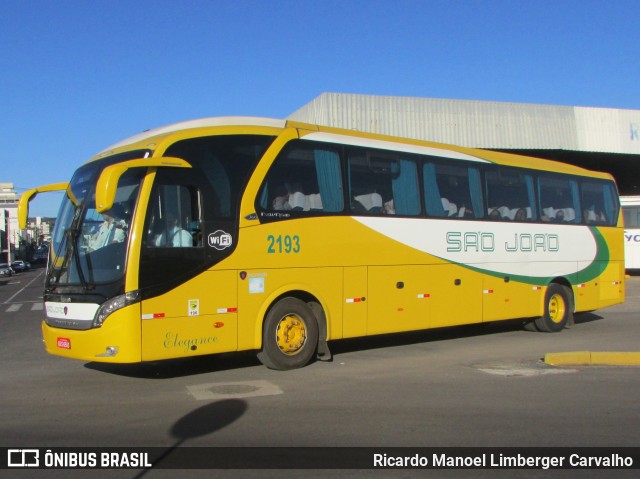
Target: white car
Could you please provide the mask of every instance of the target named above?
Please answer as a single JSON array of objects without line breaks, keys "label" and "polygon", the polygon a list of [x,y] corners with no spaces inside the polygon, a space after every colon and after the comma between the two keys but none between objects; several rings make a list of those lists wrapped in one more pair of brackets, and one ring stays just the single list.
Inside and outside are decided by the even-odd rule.
[{"label": "white car", "polygon": [[5,276],[9,277],[13,275],[15,273],[14,271],[9,264],[5,263],[1,263],[0,266],[0,276]]}]

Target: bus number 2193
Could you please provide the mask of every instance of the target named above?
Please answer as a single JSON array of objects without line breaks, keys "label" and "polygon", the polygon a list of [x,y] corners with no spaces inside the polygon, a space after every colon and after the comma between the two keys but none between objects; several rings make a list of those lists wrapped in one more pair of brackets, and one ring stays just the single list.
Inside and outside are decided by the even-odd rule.
[{"label": "bus number 2193", "polygon": [[301,248],[300,245],[300,237],[297,235],[289,236],[291,235],[280,235],[276,236],[272,235],[268,235],[267,240],[268,244],[267,253],[271,254],[290,253],[299,253]]}]

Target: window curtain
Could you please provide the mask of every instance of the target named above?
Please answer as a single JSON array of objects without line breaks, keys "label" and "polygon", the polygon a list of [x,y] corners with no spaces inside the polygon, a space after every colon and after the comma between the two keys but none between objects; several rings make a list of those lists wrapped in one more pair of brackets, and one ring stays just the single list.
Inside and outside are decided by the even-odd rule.
[{"label": "window curtain", "polygon": [[260,196],[260,205],[262,209],[267,209],[269,205],[268,204],[268,183],[265,183]]},{"label": "window curtain", "polygon": [[317,178],[323,209],[326,212],[339,212],[343,210],[343,194],[340,170],[340,160],[339,156],[336,152],[324,150],[314,150],[314,156]]},{"label": "window curtain", "polygon": [[417,167],[414,161],[406,160],[399,160],[397,164],[400,170],[397,175],[392,180],[392,186],[394,206],[397,215],[418,215],[420,212],[419,194],[417,186]]},{"label": "window curtain", "polygon": [[575,223],[580,223],[582,218],[580,203],[580,197],[578,185],[577,181],[572,180],[568,183],[570,183],[571,195],[573,204],[575,211],[575,219],[572,221]]},{"label": "window curtain", "polygon": [[425,163],[423,166],[423,179],[425,194],[425,201],[427,212],[430,216],[441,217],[445,217],[446,215],[443,207],[436,176],[436,165],[432,163]]},{"label": "window curtain", "polygon": [[480,171],[476,168],[469,168],[468,173],[469,189],[471,196],[471,200],[475,218],[480,218],[484,216],[483,209],[483,201],[482,188],[480,178]]},{"label": "window curtain", "polygon": [[538,177],[537,180],[537,185],[538,203],[538,207],[540,210],[541,217],[544,213],[543,214],[544,207],[542,195],[543,186],[542,184],[544,180],[543,178]]},{"label": "window curtain", "polygon": [[604,196],[603,201],[607,224],[611,225],[615,225],[617,219],[616,208],[614,200],[614,193],[610,185],[603,185],[603,192]]},{"label": "window curtain", "polygon": [[537,212],[535,198],[535,192],[534,181],[533,177],[529,175],[524,176],[525,181],[529,205],[531,209],[531,214],[533,219],[537,219]]}]

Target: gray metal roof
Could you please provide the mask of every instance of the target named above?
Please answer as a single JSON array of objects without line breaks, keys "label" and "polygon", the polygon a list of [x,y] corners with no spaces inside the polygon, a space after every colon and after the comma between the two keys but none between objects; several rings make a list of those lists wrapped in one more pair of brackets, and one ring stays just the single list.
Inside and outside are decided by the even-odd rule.
[{"label": "gray metal roof", "polygon": [[633,110],[459,100],[333,93],[324,93],[290,115],[287,119],[323,125],[479,148],[498,149],[565,150],[633,154],[640,154],[640,110]]}]

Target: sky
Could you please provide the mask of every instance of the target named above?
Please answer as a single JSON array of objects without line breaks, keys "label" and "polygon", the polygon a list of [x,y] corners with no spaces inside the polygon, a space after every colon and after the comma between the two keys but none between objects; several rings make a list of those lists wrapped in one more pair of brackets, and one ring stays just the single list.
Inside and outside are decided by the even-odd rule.
[{"label": "sky", "polygon": [[[512,102],[631,109],[640,109],[640,30],[638,26],[640,2],[634,0],[141,0],[1,0],[0,21],[0,182],[12,182],[19,193],[36,186],[69,180],[77,167],[106,147],[145,130],[185,120],[214,116],[241,115],[283,118],[324,92]],[[42,194],[32,202],[30,216],[55,216],[61,196]]]}]

